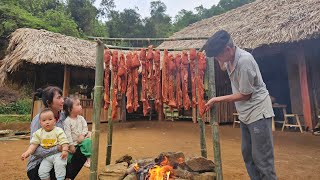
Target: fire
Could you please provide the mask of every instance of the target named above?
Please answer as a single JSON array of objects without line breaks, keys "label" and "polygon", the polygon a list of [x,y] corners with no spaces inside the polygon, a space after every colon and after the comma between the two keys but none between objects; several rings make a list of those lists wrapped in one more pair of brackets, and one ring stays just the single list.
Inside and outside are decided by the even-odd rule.
[{"label": "fire", "polygon": [[149,180],[169,180],[170,173],[173,169],[173,167],[169,165],[161,166],[155,165],[154,167],[149,170],[149,175],[150,173]]},{"label": "fire", "polygon": [[139,163],[136,163],[133,168],[134,168],[135,171],[138,172],[140,168],[138,164]]},{"label": "fire", "polygon": [[170,163],[167,157],[163,157],[166,158],[160,163],[160,167],[159,165],[155,165],[153,168],[149,169],[149,180],[169,180],[170,175],[173,168],[174,167],[170,166]]}]

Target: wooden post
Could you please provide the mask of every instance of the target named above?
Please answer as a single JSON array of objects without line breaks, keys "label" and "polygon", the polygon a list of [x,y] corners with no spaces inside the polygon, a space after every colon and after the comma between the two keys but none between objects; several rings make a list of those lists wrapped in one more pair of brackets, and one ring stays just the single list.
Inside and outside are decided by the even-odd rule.
[{"label": "wooden post", "polygon": [[296,56],[298,60],[299,68],[299,73],[300,85],[302,101],[303,112],[305,124],[305,128],[308,129],[312,129],[313,127],[312,118],[311,105],[311,101],[309,92],[308,79],[306,61],[303,47],[301,46],[299,46],[297,50],[295,52],[297,53]]},{"label": "wooden post", "polygon": [[[217,180],[223,180],[222,169],[221,154],[220,147],[219,130],[219,126],[218,122],[216,118],[216,111],[214,106],[210,111],[211,116],[210,121],[210,123],[212,127],[212,136],[214,155],[214,160],[216,165],[215,167],[215,171],[217,174]],[[214,61],[211,57],[210,59],[207,59],[207,69],[209,78],[209,82],[208,87],[209,87],[209,91],[208,95],[209,99],[215,97],[216,95],[215,76]]]},{"label": "wooden post", "polygon": [[92,133],[93,133],[92,138],[92,153],[91,157],[90,176],[90,180],[96,180],[97,178],[98,157],[99,151],[99,143],[100,127],[101,103],[102,98],[103,80],[103,59],[104,45],[99,39],[97,43],[97,48],[95,78],[94,97],[93,112]]},{"label": "wooden post", "polygon": [[111,71],[110,91],[110,105],[108,109],[108,130],[107,139],[106,156],[106,165],[110,165],[111,161],[112,144],[113,127],[112,115],[112,103],[113,99],[112,94],[113,83],[112,82],[113,78],[113,74]]},{"label": "wooden post", "polygon": [[[200,139],[201,155],[202,157],[207,158],[207,149],[206,145],[205,130],[205,124],[202,118],[198,118],[200,117],[199,114],[198,106],[197,106],[193,109],[195,109],[195,113],[196,123],[198,119],[198,121],[200,132]],[[196,96],[196,101],[197,103],[199,99],[198,94],[198,84],[197,82],[201,83],[203,82],[199,82],[198,77],[198,57],[195,61],[195,78]]]},{"label": "wooden post", "polygon": [[63,97],[67,97],[69,95],[70,79],[70,67],[67,66],[69,65],[65,65],[64,68],[64,75],[63,90]]}]

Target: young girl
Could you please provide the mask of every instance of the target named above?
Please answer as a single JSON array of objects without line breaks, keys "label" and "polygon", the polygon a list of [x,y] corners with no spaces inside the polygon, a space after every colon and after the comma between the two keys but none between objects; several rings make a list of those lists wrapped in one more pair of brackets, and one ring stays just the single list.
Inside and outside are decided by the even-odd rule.
[{"label": "young girl", "polygon": [[69,152],[68,161],[71,161],[72,157],[72,155],[76,150],[76,148],[80,148],[81,152],[87,157],[87,162],[83,165],[86,167],[90,167],[91,145],[92,142],[90,138],[91,134],[88,130],[87,123],[83,116],[81,116],[82,112],[82,107],[80,104],[80,100],[77,98],[67,98],[65,102],[63,107],[65,114],[67,117],[64,122],[64,129],[68,139],[69,143]]}]

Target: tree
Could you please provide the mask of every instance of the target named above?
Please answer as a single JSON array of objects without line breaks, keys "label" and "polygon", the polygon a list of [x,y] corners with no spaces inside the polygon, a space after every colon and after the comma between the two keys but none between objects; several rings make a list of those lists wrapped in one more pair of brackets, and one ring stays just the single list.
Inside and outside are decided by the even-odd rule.
[{"label": "tree", "polygon": [[189,25],[190,24],[197,22],[199,19],[199,15],[195,14],[191,11],[188,11],[184,9],[182,9],[182,10],[178,12],[178,16],[177,14],[175,18],[176,22],[174,24],[175,28],[177,28],[179,30]]}]

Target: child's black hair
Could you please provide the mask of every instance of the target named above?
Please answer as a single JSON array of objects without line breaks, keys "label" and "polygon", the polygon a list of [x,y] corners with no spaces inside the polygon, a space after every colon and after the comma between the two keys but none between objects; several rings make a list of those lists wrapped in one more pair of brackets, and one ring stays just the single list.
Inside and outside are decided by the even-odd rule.
[{"label": "child's black hair", "polygon": [[44,113],[48,112],[52,112],[53,113],[51,109],[47,108],[46,108],[42,110],[39,115],[39,119],[41,120],[41,115]]},{"label": "child's black hair", "polygon": [[72,110],[73,105],[75,100],[79,99],[77,98],[66,98],[64,102],[63,109],[65,113],[66,116],[69,116]]}]

